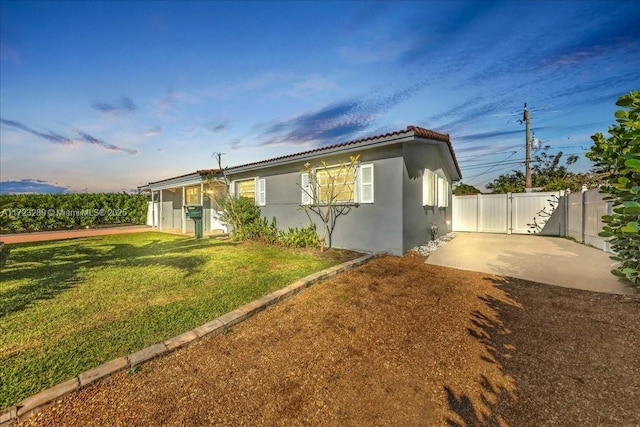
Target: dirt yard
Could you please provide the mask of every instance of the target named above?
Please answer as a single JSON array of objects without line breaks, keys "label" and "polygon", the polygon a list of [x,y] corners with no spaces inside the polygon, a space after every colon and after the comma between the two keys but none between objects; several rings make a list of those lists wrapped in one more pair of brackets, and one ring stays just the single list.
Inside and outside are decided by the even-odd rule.
[{"label": "dirt yard", "polygon": [[356,270],[317,285],[231,329],[228,333],[204,339],[167,356],[144,365],[139,371],[115,375],[66,398],[22,424],[40,426],[221,425],[460,426],[493,425],[529,426],[640,425],[640,364],[640,298],[586,292],[428,265],[420,255],[380,258]]}]

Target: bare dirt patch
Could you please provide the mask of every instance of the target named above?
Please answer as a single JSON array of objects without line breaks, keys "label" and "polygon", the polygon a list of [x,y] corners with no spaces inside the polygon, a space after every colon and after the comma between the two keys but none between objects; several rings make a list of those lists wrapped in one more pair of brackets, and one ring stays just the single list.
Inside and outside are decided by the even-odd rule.
[{"label": "bare dirt patch", "polygon": [[403,257],[385,257],[317,285],[233,328],[229,333],[207,338],[149,363],[133,374],[121,373],[71,395],[23,424],[44,426],[129,425],[602,425],[634,425],[640,423],[636,402],[640,393],[640,369],[636,361],[640,350],[640,298],[590,293],[424,264],[422,256],[410,255]]}]

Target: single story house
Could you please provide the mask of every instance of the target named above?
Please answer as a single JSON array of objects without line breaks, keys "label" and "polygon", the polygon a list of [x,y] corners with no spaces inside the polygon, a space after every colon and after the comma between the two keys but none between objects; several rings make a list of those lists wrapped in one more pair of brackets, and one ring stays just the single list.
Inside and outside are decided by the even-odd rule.
[{"label": "single story house", "polygon": [[[314,203],[308,190],[309,176],[305,169],[325,165],[328,170],[357,156],[353,177],[347,177],[354,190],[344,197],[344,202],[352,205],[350,212],[337,220],[332,241],[334,247],[370,252],[385,251],[398,255],[430,240],[433,226],[437,226],[437,236],[451,232],[451,211],[452,183],[461,179],[461,173],[448,135],[415,126],[409,126],[405,129],[225,169],[231,194],[253,198],[269,222],[275,216],[278,228],[307,227],[311,221],[300,205]],[[186,217],[183,206],[187,204],[202,204],[204,209],[203,228],[205,232],[227,227],[220,220],[216,197],[227,186],[211,177],[222,177],[219,170],[208,169],[139,186],[140,191],[150,193],[152,198],[149,207],[149,224],[160,229],[177,229],[185,233],[193,230],[193,221]],[[322,230],[322,224],[312,216],[318,230]]]}]

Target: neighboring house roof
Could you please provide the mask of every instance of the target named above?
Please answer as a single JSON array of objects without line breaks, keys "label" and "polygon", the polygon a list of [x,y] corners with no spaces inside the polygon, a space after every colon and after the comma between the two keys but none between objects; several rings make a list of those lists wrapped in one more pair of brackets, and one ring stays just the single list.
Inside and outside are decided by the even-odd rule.
[{"label": "neighboring house roof", "polygon": [[[437,141],[444,142],[451,156],[451,159],[458,175],[458,180],[462,177],[460,169],[451,143],[449,134],[443,134],[424,128],[416,126],[409,126],[405,129],[386,133],[319,148],[264,160],[231,167],[225,169],[230,173],[237,173],[279,164],[297,161],[303,158],[315,157],[317,153],[327,154],[364,147],[395,143],[402,139],[410,137],[418,137]],[[181,181],[185,178],[193,178],[211,175],[220,172],[218,169],[208,169],[206,170],[199,170],[195,173],[185,175],[154,182],[152,182],[147,185],[139,187],[141,189],[147,189],[152,185],[157,186],[158,184]]]}]

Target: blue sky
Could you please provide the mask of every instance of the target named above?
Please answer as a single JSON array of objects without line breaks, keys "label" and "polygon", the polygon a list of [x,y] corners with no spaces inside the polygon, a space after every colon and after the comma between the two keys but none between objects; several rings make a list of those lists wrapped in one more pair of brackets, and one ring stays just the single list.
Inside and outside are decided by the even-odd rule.
[{"label": "blue sky", "polygon": [[640,1],[390,2],[129,2],[17,1],[0,1],[0,192],[77,192],[130,191],[145,183],[217,166],[210,154],[222,151],[224,164],[232,166],[405,128],[411,124],[450,134],[465,182],[480,188],[499,174],[524,167],[524,125],[519,123],[525,101],[530,106],[533,134],[553,151],[582,155],[572,170],[589,170],[590,164],[582,154],[591,146],[590,136],[614,123],[615,101],[622,94],[640,87]]}]

